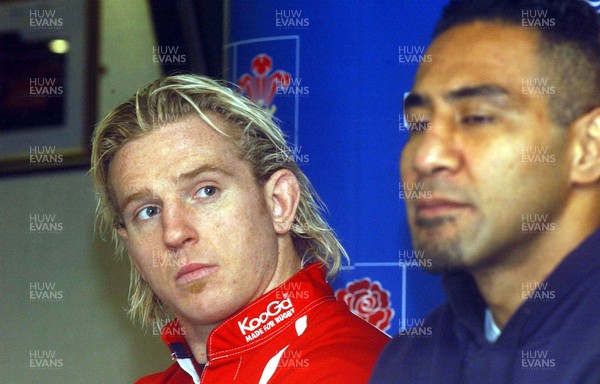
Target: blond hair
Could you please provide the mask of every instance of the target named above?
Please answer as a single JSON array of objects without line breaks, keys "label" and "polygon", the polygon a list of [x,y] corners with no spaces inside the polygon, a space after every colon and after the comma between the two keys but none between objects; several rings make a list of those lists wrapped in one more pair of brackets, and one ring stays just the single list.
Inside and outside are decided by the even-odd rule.
[{"label": "blond hair", "polygon": [[[110,165],[117,151],[128,142],[146,135],[162,125],[173,123],[195,114],[214,129],[235,142],[241,157],[250,165],[257,181],[264,182],[279,169],[288,169],[297,177],[300,188],[300,197],[295,219],[290,232],[295,247],[304,264],[316,261],[322,262],[326,267],[330,278],[335,276],[339,270],[343,258],[348,259],[347,254],[330,227],[322,217],[324,206],[310,182],[297,165],[287,145],[284,135],[268,113],[253,102],[219,82],[196,75],[176,75],[158,79],[139,90],[127,101],[119,105],[98,124],[94,132],[91,160],[91,173],[98,200],[96,214],[101,233],[110,235],[116,247],[117,255],[122,256],[127,252],[116,231],[125,225],[117,209],[108,177]],[[161,302],[131,262],[131,275],[128,313],[134,321],[138,319],[145,325],[166,315]],[[206,114],[217,114],[229,124],[227,132],[213,123]]]}]

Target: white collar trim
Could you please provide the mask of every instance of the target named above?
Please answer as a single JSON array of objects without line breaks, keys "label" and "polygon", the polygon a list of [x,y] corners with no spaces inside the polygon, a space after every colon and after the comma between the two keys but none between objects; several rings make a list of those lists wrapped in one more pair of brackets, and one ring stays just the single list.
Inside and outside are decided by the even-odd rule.
[{"label": "white collar trim", "polygon": [[486,307],[485,314],[484,326],[485,332],[485,336],[487,340],[491,343],[495,343],[498,338],[501,334],[502,331],[499,329],[494,320],[491,311]]}]

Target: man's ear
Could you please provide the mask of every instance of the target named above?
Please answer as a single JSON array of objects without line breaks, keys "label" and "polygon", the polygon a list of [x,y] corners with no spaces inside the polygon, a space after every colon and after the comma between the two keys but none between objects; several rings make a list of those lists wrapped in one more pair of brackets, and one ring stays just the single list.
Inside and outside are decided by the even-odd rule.
[{"label": "man's ear", "polygon": [[598,107],[574,121],[571,126],[571,130],[574,135],[574,155],[572,159],[571,182],[582,185],[597,183],[600,179],[600,107]]},{"label": "man's ear", "polygon": [[298,181],[295,175],[289,169],[280,169],[271,175],[265,186],[265,190],[268,208],[273,220],[274,228],[277,234],[285,234],[289,232],[294,221],[297,208],[300,196],[300,189]]},{"label": "man's ear", "polygon": [[125,226],[121,226],[117,229],[117,233],[121,240],[125,242],[128,240],[128,236],[126,227]]}]

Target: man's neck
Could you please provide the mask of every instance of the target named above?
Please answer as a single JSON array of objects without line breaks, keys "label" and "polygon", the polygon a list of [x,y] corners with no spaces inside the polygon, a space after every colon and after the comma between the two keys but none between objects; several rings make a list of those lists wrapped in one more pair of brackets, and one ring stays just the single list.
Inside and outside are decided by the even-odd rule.
[{"label": "man's neck", "polygon": [[[252,300],[253,301],[267,292],[275,288],[289,279],[299,271],[302,267],[300,259],[295,250],[291,239],[286,239],[290,241],[281,240],[279,247],[279,264],[274,275],[269,284],[263,292]],[[199,325],[182,317],[178,316],[178,320],[185,330],[185,335],[186,341],[192,352],[197,362],[201,364],[206,364],[208,360],[206,347],[209,335],[217,326],[227,319],[221,321],[213,324],[205,325]]]},{"label": "man's neck", "polygon": [[206,346],[209,335],[218,324],[213,324],[205,326],[194,326],[192,323],[188,324],[184,319],[179,319],[180,324],[185,331],[185,335],[186,341],[196,361],[200,364],[206,364],[208,360],[207,357],[207,351]]},{"label": "man's neck", "polygon": [[530,240],[512,249],[496,259],[501,261],[493,266],[471,271],[480,292],[492,314],[496,325],[502,330],[513,315],[540,283],[544,281],[565,257],[585,239],[592,231],[565,225],[557,225],[555,231],[540,233]]}]

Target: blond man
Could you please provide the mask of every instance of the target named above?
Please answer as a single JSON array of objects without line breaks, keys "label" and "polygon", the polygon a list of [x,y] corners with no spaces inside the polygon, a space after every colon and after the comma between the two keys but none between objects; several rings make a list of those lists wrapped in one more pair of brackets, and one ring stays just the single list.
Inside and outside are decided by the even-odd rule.
[{"label": "blond man", "polygon": [[145,324],[166,317],[174,319],[163,328],[162,335],[176,361],[166,371],[140,379],[137,383],[365,383],[377,357],[387,340],[387,336],[352,314],[343,304],[336,302],[326,279],[336,274],[346,253],[320,213],[320,202],[307,179],[289,154],[283,134],[267,113],[246,98],[210,79],[192,75],[179,75],[160,79],[141,89],[126,102],[116,107],[96,128],[93,139],[92,172],[99,199],[98,215],[104,229],[112,233],[119,252],[127,254],[131,260],[130,315]]}]

